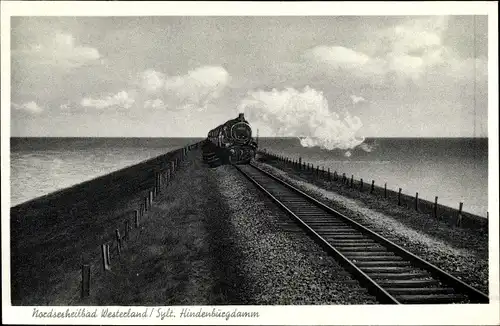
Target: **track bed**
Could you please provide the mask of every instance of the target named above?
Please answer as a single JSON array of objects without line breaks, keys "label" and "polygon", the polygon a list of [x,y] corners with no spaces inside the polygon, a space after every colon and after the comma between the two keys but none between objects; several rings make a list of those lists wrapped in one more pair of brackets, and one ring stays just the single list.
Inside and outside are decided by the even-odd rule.
[{"label": "track bed", "polygon": [[294,218],[296,222],[300,225],[364,285],[373,294],[383,303],[396,304],[438,304],[461,303],[488,303],[489,299],[486,295],[433,265],[407,251],[376,233],[323,204],[289,184],[278,179],[253,165],[236,166],[236,168]]}]

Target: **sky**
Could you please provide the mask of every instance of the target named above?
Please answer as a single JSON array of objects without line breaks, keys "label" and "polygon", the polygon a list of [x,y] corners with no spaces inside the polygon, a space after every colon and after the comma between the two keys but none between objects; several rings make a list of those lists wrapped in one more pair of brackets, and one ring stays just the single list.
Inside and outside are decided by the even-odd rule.
[{"label": "sky", "polygon": [[92,137],[202,137],[211,129],[242,112],[262,136],[298,136],[309,142],[322,138],[328,147],[353,147],[364,137],[487,137],[487,16],[361,16],[191,17],[138,17],[11,17],[11,136]]}]

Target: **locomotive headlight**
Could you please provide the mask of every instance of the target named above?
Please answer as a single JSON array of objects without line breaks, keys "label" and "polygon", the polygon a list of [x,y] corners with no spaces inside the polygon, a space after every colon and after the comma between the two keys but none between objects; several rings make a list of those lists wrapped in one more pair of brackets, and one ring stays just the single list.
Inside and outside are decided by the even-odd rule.
[{"label": "locomotive headlight", "polygon": [[238,142],[239,143],[246,143],[251,137],[251,129],[249,125],[246,123],[240,122],[233,125],[231,131],[231,135],[234,141]]}]

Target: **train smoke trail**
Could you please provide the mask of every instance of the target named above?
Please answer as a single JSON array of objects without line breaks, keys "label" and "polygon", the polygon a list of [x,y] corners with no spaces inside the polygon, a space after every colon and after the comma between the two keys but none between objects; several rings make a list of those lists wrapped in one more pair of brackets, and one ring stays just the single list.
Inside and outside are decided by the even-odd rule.
[{"label": "train smoke trail", "polygon": [[260,90],[249,92],[246,98],[239,103],[239,111],[244,113],[251,123],[258,123],[270,129],[274,136],[281,137],[299,137],[301,145],[305,147],[318,147],[329,150],[338,149],[346,150],[351,149],[363,143],[364,138],[355,136],[362,126],[360,119],[355,116],[351,116],[347,110],[341,115],[330,110],[327,101],[321,92],[306,86],[301,92],[290,87],[282,91],[274,89],[269,92]]}]

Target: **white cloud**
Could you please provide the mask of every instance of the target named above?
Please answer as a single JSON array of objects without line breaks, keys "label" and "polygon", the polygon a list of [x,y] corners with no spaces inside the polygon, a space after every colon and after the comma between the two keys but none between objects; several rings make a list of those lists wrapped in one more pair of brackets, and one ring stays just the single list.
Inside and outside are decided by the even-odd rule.
[{"label": "white cloud", "polygon": [[140,74],[139,78],[141,87],[148,92],[155,92],[163,88],[163,87],[165,83],[165,76],[163,73],[155,71],[151,69],[149,69]]},{"label": "white cloud", "polygon": [[218,98],[229,82],[229,75],[223,67],[203,66],[186,73],[188,74],[177,76],[168,76],[164,73],[149,69],[138,74],[132,82],[134,87],[128,91],[122,91],[116,94],[97,99],[90,97],[83,98],[80,102],[81,106],[102,109],[115,106],[129,108],[136,102],[143,102],[143,108],[148,109],[163,110],[168,109],[174,111],[186,110],[193,111],[201,111],[206,109],[214,99]]},{"label": "white cloud", "polygon": [[397,55],[394,53],[390,53],[387,57],[387,63],[388,71],[393,71],[398,73],[401,75],[414,79],[418,79],[424,70],[425,64],[424,60],[420,57],[407,55],[405,54]]},{"label": "white cloud", "polygon": [[74,68],[96,60],[100,59],[101,57],[97,49],[90,47],[76,45],[74,38],[71,34],[61,32],[57,32],[52,38],[43,44],[34,44],[26,49],[20,49],[12,51],[14,56],[18,56],[30,63],[49,65],[67,68]]},{"label": "white cloud", "polygon": [[144,107],[150,109],[160,109],[165,108],[165,106],[164,102],[160,99],[157,99],[153,100],[148,100],[144,102]]},{"label": "white cloud", "polygon": [[71,107],[71,103],[69,102],[65,103],[64,103],[60,105],[60,109],[63,111],[69,110]]},{"label": "white cloud", "polygon": [[353,104],[357,104],[357,103],[366,101],[363,97],[354,95],[351,95],[350,97],[353,103]]},{"label": "white cloud", "polygon": [[306,51],[304,55],[305,59],[315,66],[322,65],[321,69],[329,69],[335,71],[344,71],[356,77],[382,83],[386,82],[386,78],[390,78],[391,74],[396,74],[399,81],[404,82],[408,79],[418,83],[424,76],[438,71],[441,78],[452,77],[457,78],[470,78],[471,70],[476,69],[478,78],[485,79],[487,72],[487,62],[486,58],[468,59],[463,59],[442,43],[442,34],[447,27],[448,21],[447,17],[432,17],[430,18],[413,19],[379,31],[374,31],[367,41],[356,46],[362,51],[338,46],[317,46]]},{"label": "white cloud", "polygon": [[110,107],[118,107],[129,108],[135,103],[135,99],[129,95],[127,91],[121,91],[115,94],[107,96],[101,99],[83,98],[80,104],[84,107],[94,107],[98,109],[104,109]]},{"label": "white cloud", "polygon": [[20,104],[12,103],[12,106],[17,110],[24,111],[33,114],[39,114],[44,111],[43,110],[36,102],[33,101],[27,102]]},{"label": "white cloud", "polygon": [[310,60],[326,63],[334,67],[339,68],[355,68],[366,64],[372,59],[363,53],[354,51],[354,50],[339,46],[318,46],[313,48],[306,51],[305,57]]},{"label": "white cloud", "polygon": [[[162,104],[156,107],[167,107],[173,109],[205,109],[210,102],[219,97],[228,84],[230,79],[228,73],[224,68],[216,66],[203,66],[190,71],[186,75],[172,76],[168,76],[162,73],[150,69],[143,72],[139,77],[139,84],[146,93],[154,93],[161,96]],[[153,102],[147,102],[148,107],[152,107]]]}]

